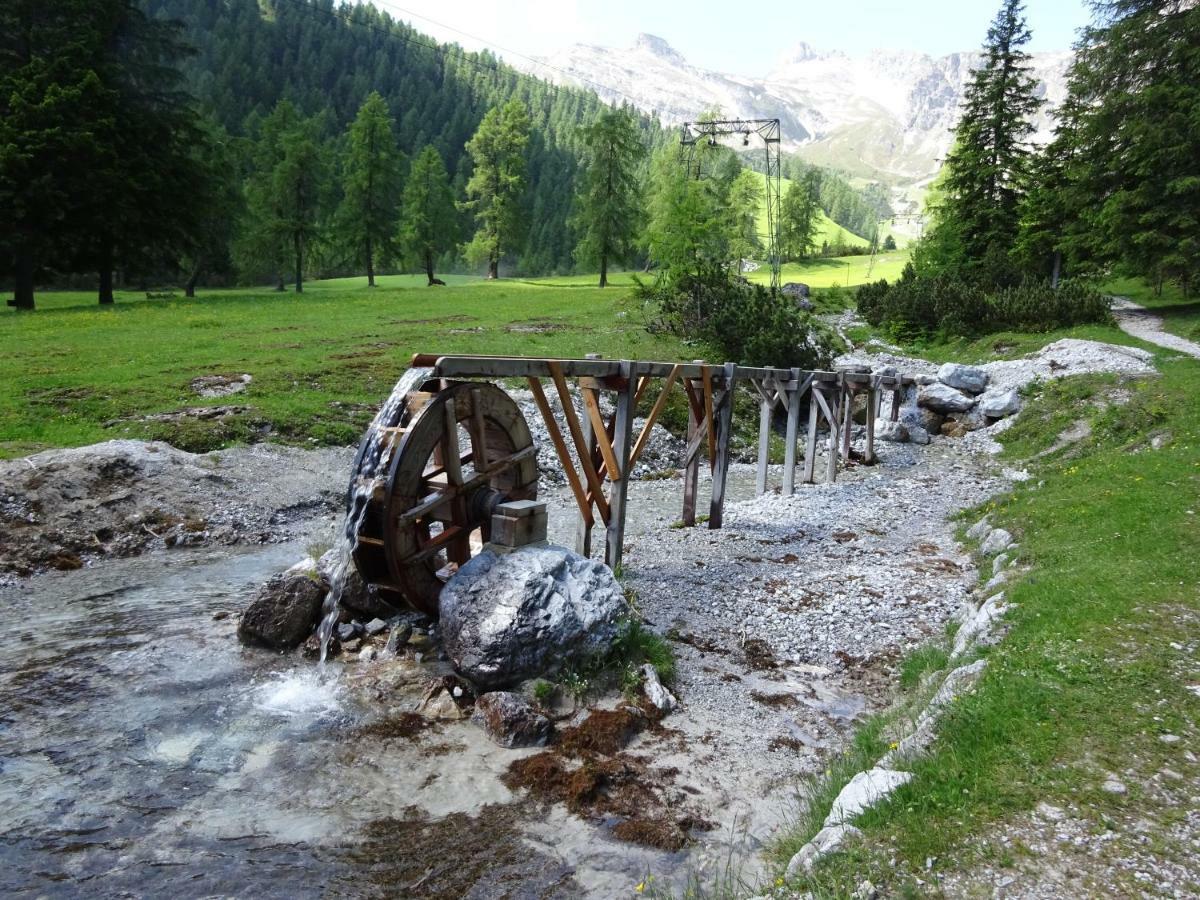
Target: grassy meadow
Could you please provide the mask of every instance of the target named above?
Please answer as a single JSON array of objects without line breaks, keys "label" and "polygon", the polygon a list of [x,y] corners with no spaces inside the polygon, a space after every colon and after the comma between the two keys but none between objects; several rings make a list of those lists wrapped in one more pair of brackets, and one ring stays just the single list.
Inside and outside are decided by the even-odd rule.
[{"label": "grassy meadow", "polygon": [[[301,295],[263,290],[206,291],[200,298],[147,300],[142,294],[120,293],[113,308],[99,308],[92,293],[44,293],[33,313],[5,310],[0,316],[0,454],[9,458],[49,447],[80,445],[118,437],[162,438],[192,450],[264,438],[288,442],[353,443],[415,352],[580,356],[589,352],[636,358],[691,356],[672,339],[648,335],[636,311],[622,310],[629,290],[568,283],[553,286],[459,278],[444,288],[427,288],[423,278],[400,276],[379,278],[380,286],[370,290],[362,278],[309,283]],[[189,386],[197,376],[246,373],[254,378],[246,391],[225,398],[200,399]],[[147,420],[189,407],[222,405],[246,407],[220,419]]]}]

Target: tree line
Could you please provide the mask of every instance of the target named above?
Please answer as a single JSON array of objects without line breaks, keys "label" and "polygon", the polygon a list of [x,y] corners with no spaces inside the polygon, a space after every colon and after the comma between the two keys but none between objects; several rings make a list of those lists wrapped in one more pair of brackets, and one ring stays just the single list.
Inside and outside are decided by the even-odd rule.
[{"label": "tree line", "polygon": [[983,62],[968,84],[953,145],[930,196],[931,227],[915,249],[912,266],[896,285],[875,284],[860,294],[860,306],[872,320],[905,329],[975,331],[1006,327],[1040,329],[1108,319],[1108,302],[1084,281],[1116,275],[1143,277],[1156,286],[1173,281],[1188,296],[1200,271],[1200,181],[1196,168],[1200,143],[1200,7],[1185,0],[1094,0],[1095,23],[1082,30],[1069,76],[1067,98],[1057,111],[1054,140],[1040,150],[1031,145],[1032,117],[1043,104],[1024,49],[1031,37],[1020,0],[1004,0],[986,36]]}]

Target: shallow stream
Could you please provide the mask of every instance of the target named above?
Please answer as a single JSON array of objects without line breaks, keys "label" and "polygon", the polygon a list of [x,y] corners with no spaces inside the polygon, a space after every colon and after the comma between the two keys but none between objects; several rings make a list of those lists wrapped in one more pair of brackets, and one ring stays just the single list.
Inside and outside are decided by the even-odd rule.
[{"label": "shallow stream", "polygon": [[[354,688],[355,670],[334,662],[322,677],[314,661],[243,648],[235,639],[236,620],[252,588],[304,555],[299,544],[247,551],[177,551],[102,563],[82,571],[43,576],[0,594],[0,606],[13,626],[0,662],[0,895],[270,896],[363,895],[416,896],[624,896],[645,871],[669,872],[687,865],[687,853],[665,854],[617,842],[561,810],[534,812],[497,779],[516,754],[493,747],[470,723],[444,723],[413,737],[378,725],[391,711]],[[630,539],[677,516],[679,481],[640,483],[630,522]],[[729,483],[733,499],[752,493],[752,473],[739,471]],[[558,495],[551,516],[560,541],[571,532]]]}]

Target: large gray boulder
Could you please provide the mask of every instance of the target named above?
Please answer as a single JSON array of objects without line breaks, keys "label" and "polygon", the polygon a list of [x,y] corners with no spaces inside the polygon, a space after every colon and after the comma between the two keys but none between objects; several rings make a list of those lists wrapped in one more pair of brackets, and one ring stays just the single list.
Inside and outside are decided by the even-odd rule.
[{"label": "large gray boulder", "polygon": [[319,622],[327,586],[317,570],[315,562],[309,559],[269,579],[258,591],[242,615],[238,627],[238,636],[243,644],[264,646],[279,650],[290,650],[300,645],[312,634]]},{"label": "large gray boulder", "polygon": [[901,406],[899,419],[910,431],[916,426],[934,434],[938,433],[946,418],[943,414],[921,406]]},{"label": "large gray boulder", "polygon": [[622,590],[608,567],[556,545],[528,546],[503,554],[487,548],[457,571],[441,592],[439,608],[444,648],[459,672],[483,689],[497,689],[533,678],[552,675],[575,662],[607,651],[617,633],[619,620],[630,612]]},{"label": "large gray boulder", "polygon": [[989,377],[987,372],[980,368],[953,363],[945,363],[938,370],[937,377],[940,382],[958,390],[974,394],[980,394],[985,390]]},{"label": "large gray boulder", "polygon": [[948,385],[939,382],[922,387],[919,392],[917,401],[919,405],[942,414],[964,412],[972,408],[976,402],[975,398]]},{"label": "large gray boulder", "polygon": [[878,440],[895,443],[901,443],[908,442],[910,437],[908,428],[901,422],[892,422],[889,421],[878,424],[875,436]]},{"label": "large gray boulder", "polygon": [[1005,391],[989,391],[982,396],[979,401],[979,412],[984,416],[990,419],[998,419],[1010,416],[1018,412],[1021,408],[1021,399],[1016,390],[1007,390]]}]

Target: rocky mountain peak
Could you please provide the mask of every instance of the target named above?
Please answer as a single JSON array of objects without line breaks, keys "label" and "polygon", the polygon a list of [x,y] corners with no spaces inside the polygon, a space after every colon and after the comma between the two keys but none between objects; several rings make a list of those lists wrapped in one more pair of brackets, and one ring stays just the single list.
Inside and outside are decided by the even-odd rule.
[{"label": "rocky mountain peak", "polygon": [[640,33],[637,37],[634,47],[635,50],[646,52],[668,61],[680,64],[685,63],[685,59],[664,38],[648,33]]}]

